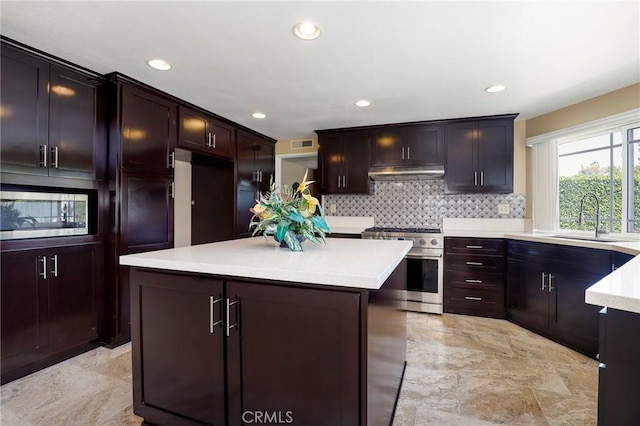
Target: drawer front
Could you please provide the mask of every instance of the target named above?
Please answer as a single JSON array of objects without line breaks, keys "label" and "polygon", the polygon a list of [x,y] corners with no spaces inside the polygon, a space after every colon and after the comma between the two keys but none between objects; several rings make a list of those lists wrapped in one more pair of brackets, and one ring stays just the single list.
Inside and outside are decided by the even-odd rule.
[{"label": "drawer front", "polygon": [[480,272],[503,273],[505,264],[504,257],[500,256],[462,255],[458,255],[446,254],[444,259],[445,265],[445,269],[449,270],[468,271]]},{"label": "drawer front", "polygon": [[445,296],[446,300],[450,305],[471,307],[491,309],[494,308],[500,308],[504,306],[504,293],[501,291],[492,291],[476,289],[452,288],[445,291]]},{"label": "drawer front", "polygon": [[445,252],[453,254],[474,254],[497,255],[503,255],[505,252],[505,239],[485,238],[467,238],[449,237],[445,239]]},{"label": "drawer front", "polygon": [[470,289],[480,289],[496,291],[502,291],[504,288],[504,274],[483,272],[446,270],[444,277],[445,280],[444,285],[449,288],[456,287]]},{"label": "drawer front", "polygon": [[[583,271],[598,274],[608,274],[611,270],[611,253],[607,250],[577,247],[534,242],[526,242],[509,240],[508,245],[508,257],[511,258],[546,263],[550,269],[557,269],[576,268]],[[558,263],[552,267],[550,263]]]}]

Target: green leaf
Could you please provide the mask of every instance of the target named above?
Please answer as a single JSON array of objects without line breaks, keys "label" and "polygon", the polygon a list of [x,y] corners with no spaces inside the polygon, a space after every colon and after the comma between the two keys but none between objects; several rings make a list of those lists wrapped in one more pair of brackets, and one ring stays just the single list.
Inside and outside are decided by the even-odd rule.
[{"label": "green leaf", "polygon": [[288,218],[298,223],[300,223],[304,222],[304,218],[300,212],[296,209],[292,209],[289,214]]},{"label": "green leaf", "polygon": [[331,232],[329,227],[325,220],[322,216],[313,216],[311,219],[315,226],[326,233],[330,233]]},{"label": "green leaf", "polygon": [[317,239],[313,233],[305,229],[302,229],[301,232],[304,237],[314,243],[319,243],[318,239]]},{"label": "green leaf", "polygon": [[287,221],[282,221],[278,223],[277,227],[276,236],[276,241],[281,242],[289,232],[289,222]]},{"label": "green leaf", "polygon": [[285,242],[290,249],[290,250],[295,251],[303,251],[303,250],[295,235],[292,231],[290,231],[285,234],[284,239]]}]

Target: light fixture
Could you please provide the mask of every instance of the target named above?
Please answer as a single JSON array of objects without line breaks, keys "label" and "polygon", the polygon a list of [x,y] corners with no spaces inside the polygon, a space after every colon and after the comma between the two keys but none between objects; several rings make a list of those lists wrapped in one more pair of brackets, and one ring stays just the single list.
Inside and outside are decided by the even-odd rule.
[{"label": "light fixture", "polygon": [[354,105],[358,107],[367,107],[371,105],[371,102],[367,100],[359,100],[355,102],[354,101]]},{"label": "light fixture", "polygon": [[496,84],[498,85],[493,85],[486,88],[485,89],[486,92],[491,93],[495,93],[500,92],[506,90],[507,87],[506,86],[501,84]]},{"label": "light fixture", "polygon": [[252,114],[252,117],[258,119],[262,119],[266,118],[266,115],[264,113],[260,112],[256,112]]},{"label": "light fixture", "polygon": [[166,71],[171,69],[173,67],[167,61],[160,59],[150,59],[148,60],[147,61],[147,65],[157,70]]},{"label": "light fixture", "polygon": [[311,40],[315,39],[319,37],[321,33],[321,29],[319,25],[309,21],[305,21],[295,25],[292,30],[293,34],[297,37],[304,40]]}]

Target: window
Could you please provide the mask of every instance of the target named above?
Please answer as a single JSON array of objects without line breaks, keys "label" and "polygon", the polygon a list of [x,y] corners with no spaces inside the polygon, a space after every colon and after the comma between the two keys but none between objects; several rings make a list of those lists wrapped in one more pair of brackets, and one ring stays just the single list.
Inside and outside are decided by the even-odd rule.
[{"label": "window", "polygon": [[628,152],[628,167],[627,171],[629,192],[627,207],[627,226],[628,232],[640,232],[640,127],[636,127],[627,130]]},{"label": "window", "polygon": [[[622,232],[622,151],[621,132],[617,131],[563,143],[559,141],[558,150],[558,189],[559,229],[590,230],[595,230],[597,214],[600,213],[600,229],[612,232]],[[583,214],[582,224],[578,221],[581,210]]]},{"label": "window", "polygon": [[[572,230],[595,231],[599,206],[600,220],[598,229],[615,233],[626,232],[640,233],[640,109],[566,129],[528,139],[526,144],[532,147],[531,155],[532,167],[532,200],[534,228],[540,230]],[[581,211],[583,221],[579,221]]]}]

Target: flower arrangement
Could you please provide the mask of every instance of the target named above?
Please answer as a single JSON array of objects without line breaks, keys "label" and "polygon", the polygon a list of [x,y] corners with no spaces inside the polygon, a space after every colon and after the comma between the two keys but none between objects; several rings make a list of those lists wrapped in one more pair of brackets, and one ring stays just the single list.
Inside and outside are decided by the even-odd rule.
[{"label": "flower arrangement", "polygon": [[255,206],[249,210],[254,214],[249,225],[249,229],[254,228],[253,236],[260,232],[265,236],[273,235],[276,241],[287,246],[291,251],[302,251],[301,242],[307,239],[314,243],[325,242],[325,234],[330,233],[330,229],[325,220],[322,208],[317,198],[310,195],[308,187],[314,181],[307,181],[308,169],[301,182],[296,188],[285,185],[279,188],[271,180],[270,192],[260,196]]}]

